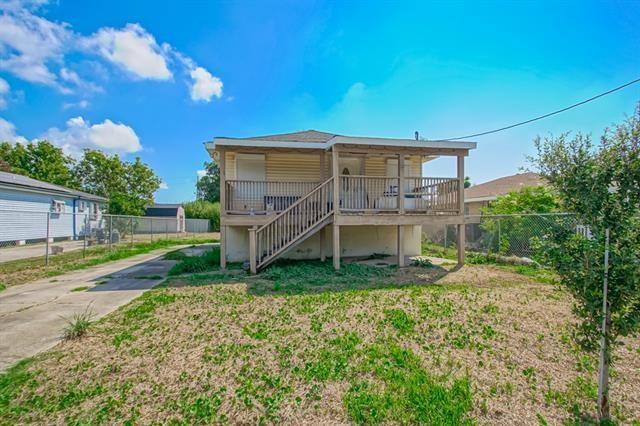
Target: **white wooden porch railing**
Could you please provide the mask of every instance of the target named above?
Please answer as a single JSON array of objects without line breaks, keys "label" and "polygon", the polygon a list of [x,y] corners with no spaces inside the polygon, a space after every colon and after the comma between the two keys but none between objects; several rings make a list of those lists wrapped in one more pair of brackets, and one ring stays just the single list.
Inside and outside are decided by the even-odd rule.
[{"label": "white wooden porch railing", "polygon": [[385,177],[354,175],[340,175],[340,210],[348,212],[351,211],[360,211],[364,212],[369,211],[398,210],[398,199],[397,195],[399,180],[397,177]]},{"label": "white wooden porch railing", "polygon": [[296,201],[259,228],[250,230],[250,266],[251,272],[255,272],[271,262],[295,244],[300,242],[320,229],[332,220],[333,208],[333,186],[334,178],[330,178]]},{"label": "white wooden porch railing", "polygon": [[459,180],[455,178],[443,178],[420,177],[416,178],[405,178],[408,189],[405,194],[405,210],[447,213],[459,213]]},{"label": "white wooden porch railing", "polygon": [[[399,211],[399,188],[400,180],[396,177],[385,177],[340,175],[340,211],[349,212],[372,212]],[[459,196],[459,181],[454,178],[409,177],[404,179],[404,186],[403,209],[408,212],[421,212],[456,213],[460,210],[458,202]]]},{"label": "white wooden porch railing", "polygon": [[226,204],[225,209],[227,213],[254,213],[261,214],[271,211],[278,212],[284,210],[300,198],[307,194],[318,186],[319,182],[269,181],[231,180],[227,180],[225,187],[225,196]]}]

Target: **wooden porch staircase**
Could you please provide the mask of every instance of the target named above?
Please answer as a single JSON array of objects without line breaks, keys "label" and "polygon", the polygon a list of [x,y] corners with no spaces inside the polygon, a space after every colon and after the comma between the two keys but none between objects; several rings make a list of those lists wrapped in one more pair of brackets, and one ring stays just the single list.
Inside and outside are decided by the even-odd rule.
[{"label": "wooden porch staircase", "polygon": [[276,215],[266,223],[256,229],[250,229],[250,269],[253,274],[268,265],[284,253],[316,233],[334,220],[334,205],[333,194],[335,176],[323,182],[310,192]]}]

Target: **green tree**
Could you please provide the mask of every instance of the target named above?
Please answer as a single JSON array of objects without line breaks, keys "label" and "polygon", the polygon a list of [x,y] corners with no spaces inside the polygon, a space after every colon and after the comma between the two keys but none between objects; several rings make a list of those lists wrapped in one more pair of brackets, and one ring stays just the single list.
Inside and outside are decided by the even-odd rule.
[{"label": "green tree", "polygon": [[53,145],[47,141],[44,140],[36,142],[32,142],[25,145],[17,143],[13,144],[6,142],[0,143],[0,162],[7,164],[12,172],[50,183],[73,188],[78,188],[78,183],[71,172],[71,170],[75,163],[72,157],[65,155],[62,149]]},{"label": "green tree", "polygon": [[123,161],[118,155],[109,155],[100,151],[90,150],[85,150],[83,157],[78,163],[74,170],[74,175],[84,191],[109,198],[108,212],[112,214],[143,215],[145,207],[153,203],[153,195],[159,188],[160,180],[149,166],[143,163],[138,157],[132,162]]},{"label": "green tree", "polygon": [[[637,333],[640,326],[640,103],[633,116],[613,129],[606,131],[599,144],[594,144],[589,136],[579,134],[570,140],[565,134],[558,138],[536,139],[537,155],[531,160],[555,190],[566,209],[575,214],[580,223],[589,227],[591,236],[578,235],[568,227],[552,227],[549,236],[541,242],[546,258],[556,270],[562,283],[574,297],[574,311],[580,320],[575,334],[576,340],[589,351],[600,347],[600,365],[598,405],[599,416],[603,420],[609,418],[608,385],[608,369],[612,359],[612,352],[621,337]],[[605,270],[605,244],[607,231],[610,236],[609,252],[610,266]],[[603,282],[606,275],[608,291],[604,290]]]},{"label": "green tree", "polygon": [[519,190],[510,192],[506,195],[498,196],[495,200],[490,203],[489,207],[481,209],[484,214],[496,215],[500,214],[533,213],[547,213],[559,211],[560,205],[558,199],[550,189],[542,185],[538,186],[524,187]]},{"label": "green tree", "polygon": [[550,189],[544,186],[533,186],[520,189],[498,197],[488,207],[481,209],[483,216],[481,227],[483,231],[484,245],[495,249],[500,253],[505,254],[509,253],[518,255],[527,256],[534,254],[531,245],[532,239],[538,236],[541,229],[546,229],[554,224],[554,218],[542,215],[535,215],[535,213],[545,213],[558,212],[560,204],[557,198]]},{"label": "green tree", "polygon": [[197,199],[213,202],[220,202],[220,172],[218,164],[214,161],[210,162],[204,162],[205,171],[206,171],[205,175],[199,178],[196,185]]},{"label": "green tree", "polygon": [[469,176],[465,176],[464,180],[464,184],[463,185],[465,189],[470,187],[472,184]]},{"label": "green tree", "polygon": [[220,212],[220,204],[204,200],[194,200],[196,201],[185,202],[183,205],[185,212],[185,218],[204,219],[209,219],[213,230],[218,231],[219,230]]}]

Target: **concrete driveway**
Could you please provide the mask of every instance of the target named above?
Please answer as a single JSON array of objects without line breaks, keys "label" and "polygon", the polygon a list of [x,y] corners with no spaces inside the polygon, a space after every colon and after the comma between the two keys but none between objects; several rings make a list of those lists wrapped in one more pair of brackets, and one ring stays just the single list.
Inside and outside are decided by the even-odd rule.
[{"label": "concrete driveway", "polygon": [[[93,319],[98,319],[139,296],[162,281],[175,261],[162,260],[163,254],[183,247],[173,247],[64,275],[8,288],[0,293],[0,371],[4,370],[20,360],[52,347],[59,342],[67,319],[86,310],[88,306],[95,315]],[[71,291],[82,287],[89,287],[82,291]]]}]

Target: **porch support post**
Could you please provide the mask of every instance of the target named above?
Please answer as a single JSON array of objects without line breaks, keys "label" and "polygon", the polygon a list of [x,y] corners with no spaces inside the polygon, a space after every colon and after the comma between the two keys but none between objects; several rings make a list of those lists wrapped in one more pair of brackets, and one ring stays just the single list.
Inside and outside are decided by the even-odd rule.
[{"label": "porch support post", "polygon": [[257,228],[258,227],[254,226],[249,229],[249,238],[250,270],[251,274],[256,274],[257,270],[257,266],[256,235]]},{"label": "porch support post", "polygon": [[[323,263],[326,259],[325,252],[325,228],[321,228],[319,232],[319,245],[320,259]],[[323,149],[320,153],[320,181],[323,182],[326,180],[326,153]],[[323,204],[323,208],[326,206],[324,196],[322,196],[321,203]]]},{"label": "porch support post", "polygon": [[397,225],[397,245],[398,267],[405,267],[404,241],[404,225]]},{"label": "porch support post", "polygon": [[398,208],[400,214],[404,214],[404,195],[405,191],[404,178],[404,155],[399,153],[398,158],[398,176],[399,180],[398,187]]},{"label": "porch support post", "polygon": [[335,145],[332,148],[332,173],[334,178],[333,187],[333,204],[334,214],[338,213],[340,208],[339,203],[340,194],[339,193],[340,187],[339,168],[339,164],[338,151]]},{"label": "porch support post", "polygon": [[465,232],[464,209],[464,155],[458,155],[457,157],[458,187],[459,217],[461,221],[457,226],[457,249],[458,265],[460,266],[464,265],[465,259]]},{"label": "porch support post", "polygon": [[226,158],[225,151],[221,149],[218,151],[220,156],[218,163],[220,174],[220,205],[221,215],[227,214],[226,213]]},{"label": "porch support post", "polygon": [[[339,212],[340,207],[339,202],[340,181],[339,178],[339,154],[335,144],[332,148],[332,172],[334,180],[333,185],[333,202],[334,218]],[[338,270],[340,267],[340,232],[339,228],[334,219],[333,228],[333,259],[334,269]]]},{"label": "porch support post", "polygon": [[227,229],[226,225],[221,224],[220,229],[220,267],[223,271],[224,270],[226,269],[226,233]]},{"label": "porch support post", "polygon": [[334,269],[336,270],[340,269],[340,226],[334,222],[333,227],[333,261]]}]

